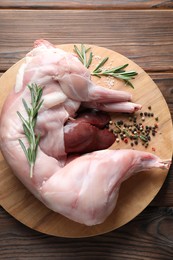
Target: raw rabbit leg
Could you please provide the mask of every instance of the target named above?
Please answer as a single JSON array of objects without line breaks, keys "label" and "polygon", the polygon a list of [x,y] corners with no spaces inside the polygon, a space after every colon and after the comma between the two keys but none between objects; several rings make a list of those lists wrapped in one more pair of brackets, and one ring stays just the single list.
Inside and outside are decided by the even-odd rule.
[{"label": "raw rabbit leg", "polygon": [[92,108],[96,108],[103,111],[114,112],[131,112],[131,113],[138,110],[142,107],[140,104],[136,104],[128,101],[131,101],[132,97],[129,93],[122,91],[107,89],[96,85],[89,79],[80,75],[73,74],[67,75],[67,74],[62,77],[54,77],[54,79],[58,80],[59,83],[62,90],[68,97],[69,98],[73,100],[77,100],[82,102],[83,106]]},{"label": "raw rabbit leg", "polygon": [[161,161],[158,157],[149,153],[132,150],[120,150],[116,151],[110,150],[102,150],[87,154],[76,159],[71,162],[58,172],[53,175],[48,181],[43,184],[40,190],[43,202],[50,208],[55,211],[60,213],[73,220],[86,225],[93,225],[101,223],[105,220],[114,209],[116,204],[121,183],[132,175],[138,172],[156,167],[157,168],[168,168],[170,163]]}]

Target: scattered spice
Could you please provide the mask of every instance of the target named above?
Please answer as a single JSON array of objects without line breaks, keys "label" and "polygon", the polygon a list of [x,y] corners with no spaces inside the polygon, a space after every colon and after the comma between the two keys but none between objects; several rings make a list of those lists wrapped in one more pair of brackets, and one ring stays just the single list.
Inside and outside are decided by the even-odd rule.
[{"label": "scattered spice", "polygon": [[120,141],[119,138],[116,138],[116,142],[118,143]]},{"label": "scattered spice", "polygon": [[[111,119],[109,127],[114,130],[113,131],[113,132],[116,138],[116,142],[118,143],[122,141],[127,144],[130,143],[131,148],[132,147],[136,146],[141,143],[145,148],[148,148],[149,144],[149,143],[156,135],[158,131],[158,127],[159,127],[158,123],[154,123],[155,124],[151,125],[146,124],[148,118],[149,120],[149,117],[151,122],[151,117],[154,117],[154,114],[153,112],[144,111],[139,113],[137,111],[135,114],[128,116],[126,120],[122,120],[120,119],[113,122]],[[148,106],[148,110],[152,110],[152,106]],[[158,122],[159,121],[158,117],[155,117],[155,120]],[[152,147],[152,151],[156,151],[154,147]]]}]

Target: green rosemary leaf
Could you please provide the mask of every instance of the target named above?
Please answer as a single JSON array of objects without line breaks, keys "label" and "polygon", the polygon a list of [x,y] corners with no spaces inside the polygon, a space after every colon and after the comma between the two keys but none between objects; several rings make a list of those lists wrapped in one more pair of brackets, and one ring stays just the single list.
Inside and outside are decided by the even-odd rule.
[{"label": "green rosemary leaf", "polygon": [[30,164],[31,163],[33,163],[32,154],[35,152],[31,151],[31,148],[29,147],[28,146],[27,152]]},{"label": "green rosemary leaf", "polygon": [[29,117],[30,111],[30,110],[25,100],[23,98],[22,100],[23,104],[28,115]]},{"label": "green rosemary leaf", "polygon": [[17,113],[23,123],[25,122],[25,120],[19,111],[17,111]]},{"label": "green rosemary leaf", "polygon": [[29,131],[29,124],[20,113],[20,112],[17,111],[17,113],[23,123],[27,128]]},{"label": "green rosemary leaf", "polygon": [[19,138],[19,142],[24,153],[28,161],[29,161],[27,150],[22,140],[20,139]]},{"label": "green rosemary leaf", "polygon": [[29,143],[30,142],[31,142],[30,134],[31,136],[31,134],[27,127],[24,125],[23,124],[23,129]]},{"label": "green rosemary leaf", "polygon": [[[90,52],[89,59],[87,63],[86,67],[89,68],[92,62],[93,56],[93,54],[94,53]],[[88,49],[90,49],[89,47]]]},{"label": "green rosemary leaf", "polygon": [[96,73],[94,73],[90,74],[99,78],[101,78],[101,75],[100,75]]},{"label": "green rosemary leaf", "polygon": [[83,58],[84,58],[85,52],[85,48],[84,44],[81,44],[81,53]]},{"label": "green rosemary leaf", "polygon": [[36,153],[37,153],[39,141],[40,141],[40,134],[39,134],[36,139],[36,144],[35,149]]},{"label": "green rosemary leaf", "polygon": [[91,51],[91,47],[89,47],[86,49],[86,54],[90,49]]},{"label": "green rosemary leaf", "polygon": [[119,70],[118,68],[118,70],[115,68],[111,68],[113,69],[108,69],[104,70],[104,73],[107,74],[118,74],[124,72],[124,70]]},{"label": "green rosemary leaf", "polygon": [[129,77],[132,77],[137,75],[138,73],[134,71],[127,71],[129,72],[124,71],[119,74],[124,75],[125,75]]},{"label": "green rosemary leaf", "polygon": [[95,72],[95,74],[103,73],[102,70],[103,69],[98,69],[97,71],[93,71],[92,76]]},{"label": "green rosemary leaf", "polygon": [[113,77],[125,80],[128,80],[130,78],[126,75],[118,74],[113,74],[115,73],[111,74],[112,77],[113,75]]},{"label": "green rosemary leaf", "polygon": [[43,99],[36,107],[37,108],[35,108],[37,112],[39,111],[44,101]]},{"label": "green rosemary leaf", "polygon": [[130,87],[134,89],[134,87],[132,83],[128,80],[124,80],[126,84],[130,86]]},{"label": "green rosemary leaf", "polygon": [[32,83],[31,87],[29,84],[28,87],[30,91],[31,97],[31,105],[34,106],[35,99],[34,96],[34,92],[33,87],[34,87]]},{"label": "green rosemary leaf", "polygon": [[83,60],[83,63],[86,68],[86,50],[84,45],[82,43],[81,46],[81,52]]},{"label": "green rosemary leaf", "polygon": [[76,45],[74,45],[74,50],[75,52],[78,56],[79,60],[83,63],[83,58],[80,52],[80,51]]},{"label": "green rosemary leaf", "polygon": [[124,70],[122,69],[125,69],[128,65],[129,64],[126,64],[113,68],[114,72],[119,72]]},{"label": "green rosemary leaf", "polygon": [[36,119],[37,113],[34,118],[33,116],[33,118],[31,123],[32,125],[33,130],[34,129],[36,124],[37,118]]},{"label": "green rosemary leaf", "polygon": [[97,66],[94,70],[93,72],[98,72],[98,68],[99,69],[106,63],[109,58],[110,57],[107,57],[103,59]]},{"label": "green rosemary leaf", "polygon": [[42,89],[41,87],[38,91],[37,99],[36,102],[39,103],[41,99],[43,90]]}]

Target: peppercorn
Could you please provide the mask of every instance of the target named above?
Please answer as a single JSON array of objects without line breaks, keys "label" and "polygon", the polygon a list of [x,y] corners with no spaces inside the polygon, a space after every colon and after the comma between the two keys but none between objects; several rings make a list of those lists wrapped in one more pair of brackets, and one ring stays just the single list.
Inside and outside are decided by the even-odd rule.
[{"label": "peppercorn", "polygon": [[149,147],[148,146],[148,143],[145,143],[145,148]]},{"label": "peppercorn", "polygon": [[147,136],[147,140],[150,141],[151,139],[151,137],[149,136]]},{"label": "peppercorn", "polygon": [[121,125],[123,125],[123,121],[121,120],[120,120],[116,123],[120,126]]},{"label": "peppercorn", "polygon": [[124,142],[127,143],[128,143],[128,139],[126,138],[124,138]]},{"label": "peppercorn", "polygon": [[114,133],[115,138],[118,138],[118,134],[116,133]]}]

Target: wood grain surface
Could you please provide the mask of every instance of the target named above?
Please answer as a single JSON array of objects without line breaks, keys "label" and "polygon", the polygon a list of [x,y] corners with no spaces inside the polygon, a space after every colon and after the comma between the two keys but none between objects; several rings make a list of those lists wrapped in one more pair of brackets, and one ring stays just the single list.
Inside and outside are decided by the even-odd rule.
[{"label": "wood grain surface", "polygon": [[0,33],[1,37],[0,46],[0,71],[6,70],[23,57],[31,47],[35,39],[40,38],[44,38],[49,40],[56,45],[76,42],[77,43],[84,43],[93,44],[107,48],[120,53],[134,61],[146,71],[163,71],[172,73],[173,69],[173,46],[172,42],[173,34],[173,12],[170,10],[160,10],[156,11],[150,10],[91,10],[29,10],[0,10]]},{"label": "wood grain surface", "polygon": [[64,0],[59,1],[57,0],[50,1],[44,0],[40,1],[36,0],[25,1],[25,0],[18,1],[12,0],[6,0],[1,3],[1,7],[6,8],[33,8],[31,9],[37,8],[62,9],[91,9],[89,10],[96,9],[116,9],[120,8],[127,9],[131,9],[138,8],[136,9],[161,8],[173,8],[173,2],[170,0],[148,0],[150,1],[144,0],[140,0],[136,1],[130,0],[122,0],[124,1],[118,0],[87,0],[88,1],[78,0],[74,1]]},{"label": "wood grain surface", "polygon": [[97,260],[122,260],[126,259],[131,260],[171,260],[173,253],[173,229],[172,225],[173,219],[173,207],[169,208],[161,207],[157,208],[153,207],[148,207],[137,218],[121,228],[103,235],[87,238],[74,239],[72,238],[62,238],[44,235],[21,224],[12,217],[1,208],[0,209],[0,259],[4,260],[7,259],[24,259],[28,260],[32,259],[37,260],[48,259],[60,259],[67,260],[71,259],[76,260],[90,260],[88,259]]},{"label": "wood grain surface", "polygon": [[[99,45],[117,51],[131,59],[146,70],[159,87],[167,102],[173,119],[173,71],[172,67],[173,53],[173,0],[157,1],[133,1],[129,0],[121,1],[117,0],[73,1],[47,1],[1,0],[0,5],[0,72],[4,72],[25,55],[36,38],[45,38],[58,44],[77,42],[84,42]],[[32,230],[21,224],[1,208],[0,213],[0,259],[85,259],[115,259],[120,260],[124,259],[165,260],[172,260],[173,250],[173,233],[172,229],[173,217],[173,164],[163,186],[163,187],[147,209],[142,212],[139,216],[121,228],[103,235],[89,238],[69,239],[48,236]]]}]

